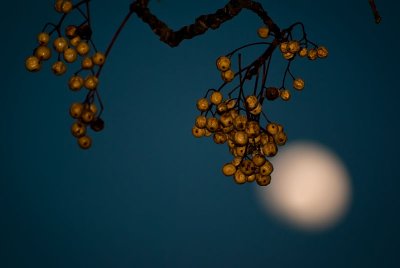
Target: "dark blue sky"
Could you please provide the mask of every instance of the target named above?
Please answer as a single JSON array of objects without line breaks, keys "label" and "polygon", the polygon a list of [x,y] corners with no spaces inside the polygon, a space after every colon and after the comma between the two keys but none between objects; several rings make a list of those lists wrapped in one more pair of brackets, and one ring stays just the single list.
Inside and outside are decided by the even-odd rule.
[{"label": "dark blue sky", "polygon": [[[296,61],[293,70],[307,81],[307,88],[287,103],[280,102],[270,106],[269,116],[284,125],[291,140],[314,140],[332,149],[344,162],[352,178],[353,200],[348,214],[335,228],[319,233],[307,233],[296,230],[265,214],[258,202],[253,185],[238,186],[221,174],[221,167],[230,157],[225,147],[216,145],[209,139],[193,139],[190,130],[196,116],[195,102],[208,88],[220,85],[220,78],[214,64],[217,57],[247,43],[257,41],[256,31],[260,24],[259,18],[247,11],[217,30],[184,43],[173,50],[160,41],[135,15],[128,23],[110,56],[102,74],[100,91],[106,107],[104,114],[106,130],[93,136],[93,149],[81,151],[69,131],[72,121],[67,112],[71,102],[82,100],[83,95],[69,91],[66,84],[67,77],[54,77],[48,67],[36,75],[24,70],[24,61],[36,44],[35,37],[46,21],[57,21],[58,15],[52,10],[52,1],[10,1],[2,4],[3,14],[0,19],[3,26],[1,75],[0,190],[0,267],[291,267],[393,267],[399,265],[398,256],[400,234],[398,154],[400,147],[397,137],[400,93],[398,80],[400,7],[398,2],[376,1],[383,18],[381,25],[375,24],[367,1],[300,1],[288,0],[283,3],[279,1],[260,1],[279,26],[286,27],[297,21],[304,22],[310,39],[329,48],[331,54],[327,60],[314,62]],[[190,1],[162,0],[151,4],[151,9],[174,29],[190,23],[199,15],[213,12],[227,1]],[[94,39],[99,49],[104,49],[128,9],[130,1],[98,1],[92,3]],[[280,64],[278,60],[270,73],[281,79]]]}]

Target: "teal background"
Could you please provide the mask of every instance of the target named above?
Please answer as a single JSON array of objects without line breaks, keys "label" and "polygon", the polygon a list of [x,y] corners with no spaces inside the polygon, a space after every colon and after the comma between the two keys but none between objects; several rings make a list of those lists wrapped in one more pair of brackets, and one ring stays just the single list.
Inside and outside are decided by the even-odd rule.
[{"label": "teal background", "polygon": [[[52,10],[53,1],[8,1],[2,4],[2,43],[0,125],[0,267],[275,267],[395,267],[399,265],[398,255],[400,234],[399,197],[399,101],[399,3],[395,1],[376,1],[383,19],[380,25],[375,24],[367,1],[300,1],[260,1],[279,26],[286,27],[297,21],[304,22],[310,39],[329,48],[329,59],[313,62],[297,60],[292,70],[306,80],[306,89],[287,103],[278,102],[266,108],[271,118],[283,124],[291,141],[314,140],[332,149],[345,163],[352,178],[353,198],[347,215],[336,227],[323,232],[305,232],[295,229],[265,214],[257,199],[253,185],[238,186],[220,173],[221,165],[230,159],[226,147],[216,145],[209,139],[193,139],[190,130],[196,116],[195,102],[207,89],[220,85],[219,74],[213,65],[217,57],[243,44],[258,41],[256,31],[260,24],[259,18],[246,11],[217,30],[183,43],[173,50],[163,43],[135,15],[128,23],[112,51],[102,74],[100,92],[105,105],[104,118],[107,127],[104,132],[92,135],[94,143],[90,151],[80,151],[69,129],[73,121],[68,114],[69,103],[83,100],[83,94],[68,91],[66,77],[54,77],[48,67],[36,74],[25,72],[24,61],[36,45],[36,35],[47,21],[57,22],[59,15]],[[161,0],[152,2],[150,6],[154,13],[175,29],[192,22],[199,15],[213,12],[227,2],[210,0],[196,1]],[[92,1],[94,37],[97,47],[104,50],[123,17],[127,13],[130,1],[99,1]],[[275,56],[271,72],[273,79],[281,80],[283,62]]]}]

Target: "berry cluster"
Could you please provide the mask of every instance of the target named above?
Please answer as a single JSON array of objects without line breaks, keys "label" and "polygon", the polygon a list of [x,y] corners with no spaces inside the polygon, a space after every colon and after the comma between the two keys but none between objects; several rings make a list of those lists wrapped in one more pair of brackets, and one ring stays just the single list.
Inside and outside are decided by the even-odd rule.
[{"label": "berry cluster", "polygon": [[[291,100],[291,92],[285,85],[288,73],[292,79],[292,87],[298,91],[304,90],[305,84],[303,79],[292,75],[289,67],[298,54],[301,58],[307,56],[310,60],[327,57],[329,51],[324,47],[315,45],[307,39],[303,27],[303,38],[298,41],[292,39],[292,30],[298,24],[294,24],[290,28],[283,31],[284,38],[275,42],[261,42],[249,44],[234,50],[234,51],[218,58],[216,62],[217,69],[221,72],[221,76],[224,82],[218,89],[209,89],[205,96],[197,101],[197,108],[200,112],[192,129],[192,133],[196,138],[212,136],[216,144],[227,144],[233,159],[230,163],[223,164],[222,173],[227,176],[232,176],[237,184],[256,181],[258,185],[265,186],[270,183],[273,166],[268,158],[273,157],[277,154],[279,146],[283,146],[288,139],[282,125],[269,120],[263,110],[264,100],[271,101],[279,98],[285,101]],[[267,86],[267,79],[272,53],[276,47],[280,48],[283,58],[288,61],[281,87]],[[241,53],[238,54],[238,71],[236,75],[231,69],[231,59],[234,54],[247,47],[256,45],[267,45],[267,51],[248,66],[242,67]],[[236,78],[239,80],[239,84],[229,91],[225,100],[221,90]],[[269,27],[263,26],[258,29],[258,36],[263,39],[270,37]],[[248,87],[246,82],[250,81],[255,76],[254,86]],[[309,44],[316,47],[308,49]]]},{"label": "berry cluster", "polygon": [[[54,53],[55,61],[51,66],[52,71],[55,75],[60,76],[66,73],[68,69],[68,64],[75,64],[79,61],[79,69],[68,79],[68,85],[71,91],[77,92],[84,88],[86,89],[86,99],[81,103],[72,103],[70,110],[70,115],[76,120],[71,127],[72,134],[77,138],[79,146],[84,149],[89,149],[92,143],[91,139],[87,134],[86,130],[89,125],[95,131],[101,131],[104,127],[104,122],[100,117],[103,107],[97,89],[99,82],[99,72],[105,62],[105,54],[97,50],[91,38],[92,32],[90,24],[89,9],[89,0],[79,2],[75,5],[69,0],[56,0],[54,7],[57,12],[62,13],[59,24],[47,23],[41,32],[37,36],[38,46],[34,49],[33,54],[26,59],[25,64],[26,69],[31,72],[36,72],[40,70],[44,62],[51,59]],[[84,17],[84,21],[78,25],[68,25],[63,27],[64,22],[68,14],[74,10],[76,10]],[[96,99],[100,104],[101,108],[99,112],[95,103]],[[86,14],[81,7],[82,4],[86,4]],[[52,35],[56,35],[53,40]]]}]

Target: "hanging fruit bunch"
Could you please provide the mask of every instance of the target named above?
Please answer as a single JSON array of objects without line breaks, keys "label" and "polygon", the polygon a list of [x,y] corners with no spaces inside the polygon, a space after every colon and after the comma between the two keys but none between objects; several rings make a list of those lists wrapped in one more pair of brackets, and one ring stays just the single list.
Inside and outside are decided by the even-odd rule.
[{"label": "hanging fruit bunch", "polygon": [[[305,83],[303,79],[293,75],[290,68],[293,61],[297,58],[306,58],[312,60],[328,57],[328,50],[323,46],[319,46],[308,40],[302,24],[298,22],[282,32],[282,38],[276,38],[270,42],[259,42],[245,45],[217,59],[216,66],[224,83],[217,89],[209,89],[204,97],[197,101],[197,108],[200,112],[192,129],[192,134],[196,137],[212,137],[215,144],[226,144],[233,158],[231,162],[222,165],[222,173],[227,176],[232,176],[235,182],[239,184],[256,181],[259,186],[267,186],[271,181],[271,174],[274,168],[269,159],[278,153],[278,147],[284,145],[287,140],[287,136],[282,125],[276,122],[270,121],[262,107],[266,105],[265,100],[272,101],[279,99],[289,101],[292,95],[292,89],[286,86],[287,79],[291,79],[291,85],[294,90],[300,91],[304,89]],[[284,73],[282,84],[278,86],[269,84],[268,73],[273,52],[278,46],[283,59],[287,61],[287,66]],[[266,50],[260,57],[246,67],[242,67],[242,50],[252,46],[265,46]],[[271,30],[266,26],[258,28],[258,36],[263,39],[269,39]],[[301,27],[303,34],[299,40],[294,39],[292,32],[296,26]],[[236,73],[232,67],[232,57],[238,53],[238,68]],[[224,93],[221,92],[236,80],[239,81],[228,91]],[[248,85],[250,80],[254,80],[253,85]]]},{"label": "hanging fruit bunch", "polygon": [[[103,110],[103,106],[97,89],[99,84],[99,75],[106,58],[105,54],[97,50],[92,38],[92,32],[89,8],[89,0],[81,1],[76,4],[69,0],[56,0],[54,6],[55,10],[61,14],[60,20],[57,24],[47,23],[42,30],[37,36],[37,46],[33,51],[32,55],[28,57],[25,62],[26,69],[31,72],[37,72],[44,68],[46,61],[53,60],[49,67],[56,76],[61,76],[67,73],[69,66],[76,66],[78,61],[79,69],[75,71],[69,79],[68,84],[69,89],[74,92],[84,91],[85,97],[83,101],[72,103],[69,113],[75,120],[71,127],[71,132],[73,136],[77,138],[78,145],[83,149],[89,149],[92,144],[92,140],[88,133],[89,128],[96,132],[103,130],[104,123],[100,116]],[[65,24],[66,19],[73,12],[78,12],[82,16],[82,20],[78,25]],[[96,103],[100,106],[99,110]]]}]

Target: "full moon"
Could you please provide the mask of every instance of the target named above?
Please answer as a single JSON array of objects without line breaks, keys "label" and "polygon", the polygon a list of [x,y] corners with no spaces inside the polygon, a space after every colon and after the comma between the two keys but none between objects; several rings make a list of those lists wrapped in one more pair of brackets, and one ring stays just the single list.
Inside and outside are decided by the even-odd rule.
[{"label": "full moon", "polygon": [[345,167],[338,157],[327,149],[322,146],[315,143],[305,142],[297,142],[285,146],[272,161],[274,167],[271,184],[266,187],[257,187],[257,192],[260,202],[267,212],[296,227],[312,231],[324,230],[334,226],[344,215],[350,203],[351,191],[350,179]]}]

